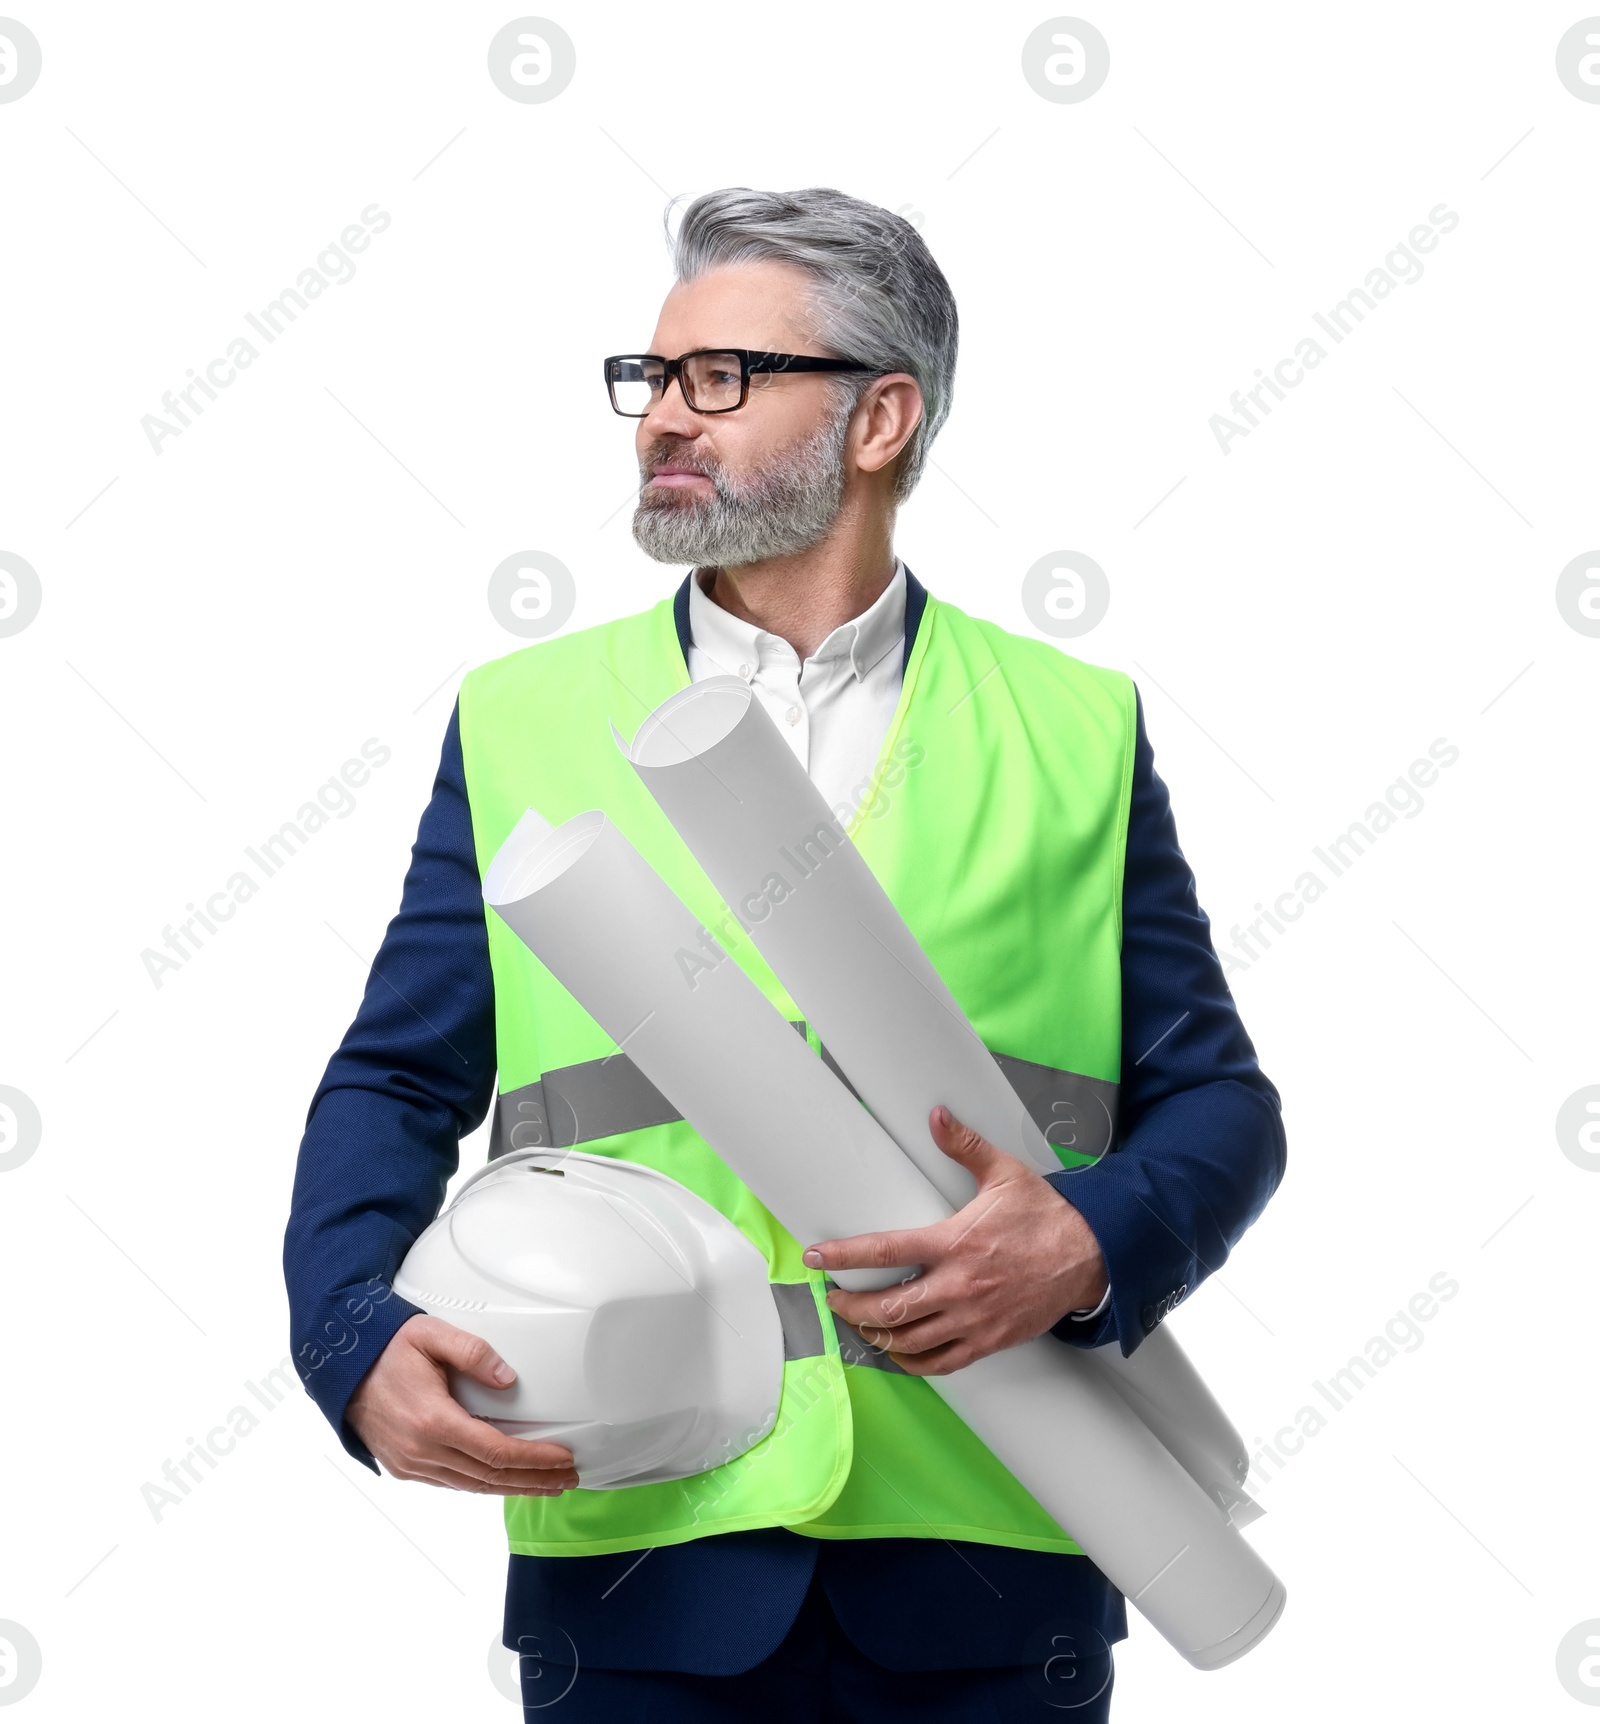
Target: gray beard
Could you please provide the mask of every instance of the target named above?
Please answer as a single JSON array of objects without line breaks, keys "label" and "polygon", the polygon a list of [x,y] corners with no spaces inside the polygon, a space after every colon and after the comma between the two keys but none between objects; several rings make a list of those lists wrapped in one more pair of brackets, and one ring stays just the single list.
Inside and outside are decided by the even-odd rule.
[{"label": "gray beard", "polygon": [[[855,401],[844,396],[815,433],[736,485],[722,469],[704,471],[716,489],[709,500],[669,495],[639,502],[631,528],[638,546],[653,559],[666,564],[726,568],[799,553],[819,543],[834,526],[842,501],[844,482],[842,454]],[[649,469],[641,465],[641,487],[649,483]]]}]

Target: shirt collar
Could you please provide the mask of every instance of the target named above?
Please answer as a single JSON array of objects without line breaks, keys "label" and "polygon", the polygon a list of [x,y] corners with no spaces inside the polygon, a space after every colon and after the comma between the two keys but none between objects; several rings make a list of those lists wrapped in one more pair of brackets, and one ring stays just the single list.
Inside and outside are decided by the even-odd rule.
[{"label": "shirt collar", "polygon": [[[905,565],[897,558],[893,576],[879,597],[865,611],[835,628],[813,652],[814,661],[847,658],[858,681],[904,639],[907,588]],[[699,570],[692,571],[689,582],[689,632],[694,645],[734,675],[740,665],[758,666],[764,650],[770,658],[775,646],[793,652],[780,637],[733,615],[710,599],[702,590]]]}]

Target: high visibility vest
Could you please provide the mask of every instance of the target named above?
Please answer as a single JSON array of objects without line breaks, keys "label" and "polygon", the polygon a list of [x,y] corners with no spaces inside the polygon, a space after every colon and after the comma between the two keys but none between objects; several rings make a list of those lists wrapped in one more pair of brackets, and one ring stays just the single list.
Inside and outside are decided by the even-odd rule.
[{"label": "high visibility vest", "polygon": [[[1081,1082],[1100,1106],[1119,1080],[1122,879],[1135,733],[1132,682],[928,598],[870,790],[847,830],[1018,1093],[1045,1084],[1030,1109],[1067,1167],[1095,1158],[1072,1105],[1047,1099],[1050,1082]],[[1082,1551],[925,1384],[866,1347],[825,1308],[825,1276],[802,1265],[798,1243],[671,1107],[614,1122],[625,1129],[582,1139],[582,1149],[659,1168],[711,1203],[763,1251],[785,1321],[787,1359],[776,1426],[746,1453],[684,1481],[504,1501],[511,1551],[531,1555],[592,1554],[676,1543],[711,1534],[778,1525],[816,1537],[938,1537],[1076,1554]],[[587,809],[602,808],[783,1015],[798,1025],[802,1015],[615,745],[609,726],[630,737],[650,711],[689,681],[669,599],[642,613],[531,646],[472,671],[460,690],[460,734],[480,872],[528,807],[557,824]],[[529,1096],[547,1098],[616,1049],[598,1025],[495,915],[486,913],[494,985],[502,1138],[511,1102],[511,1143],[560,1141]],[[1075,1464],[1064,1433],[1060,1465]]]}]

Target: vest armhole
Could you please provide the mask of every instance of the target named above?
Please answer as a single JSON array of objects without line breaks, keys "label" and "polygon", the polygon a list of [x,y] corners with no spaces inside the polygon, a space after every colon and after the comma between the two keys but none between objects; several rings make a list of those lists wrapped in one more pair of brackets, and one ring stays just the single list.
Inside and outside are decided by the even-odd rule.
[{"label": "vest armhole", "polygon": [[1116,839],[1114,850],[1112,886],[1118,947],[1120,953],[1123,933],[1123,896],[1127,841],[1131,810],[1131,797],[1138,728],[1137,692],[1132,679],[1122,672],[1116,672],[1119,705],[1123,721],[1123,742],[1120,772]]},{"label": "vest armhole", "polygon": [[481,877],[485,865],[481,850],[481,840],[476,803],[473,794],[473,768],[478,686],[484,665],[469,670],[459,686],[457,696],[458,737],[460,742],[463,780],[467,793],[469,815],[472,821],[474,856]]}]

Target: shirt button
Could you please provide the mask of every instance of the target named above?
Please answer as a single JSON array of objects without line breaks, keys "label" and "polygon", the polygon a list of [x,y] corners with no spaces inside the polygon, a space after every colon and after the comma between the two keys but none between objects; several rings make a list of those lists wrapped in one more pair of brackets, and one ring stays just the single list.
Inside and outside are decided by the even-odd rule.
[{"label": "shirt button", "polygon": [[739,667],[738,674],[744,679],[748,681],[752,675],[752,666],[748,663],[742,663]]},{"label": "shirt button", "polygon": [[787,710],[785,715],[788,723],[792,726],[798,722],[801,716],[801,708],[797,705],[791,705]]}]

